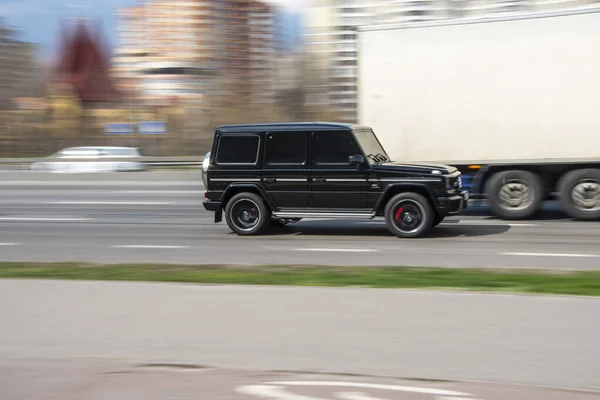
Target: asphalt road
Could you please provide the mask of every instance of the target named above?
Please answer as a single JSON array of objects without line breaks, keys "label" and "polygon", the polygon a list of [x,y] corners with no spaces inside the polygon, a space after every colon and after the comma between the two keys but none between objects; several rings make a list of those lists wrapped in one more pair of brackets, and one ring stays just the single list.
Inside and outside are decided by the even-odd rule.
[{"label": "asphalt road", "polygon": [[475,207],[463,216],[451,218],[437,228],[426,238],[415,240],[402,240],[391,236],[382,221],[331,221],[309,220],[257,237],[239,237],[232,234],[225,223],[213,224],[212,215],[202,208],[203,189],[199,172],[177,171],[122,174],[87,174],[83,175],[12,172],[0,172],[0,261],[84,261],[110,263],[127,262],[259,264],[408,265],[417,266],[576,269],[600,269],[600,222],[572,222],[551,209],[538,220],[508,223],[488,217],[484,208]]},{"label": "asphalt road", "polygon": [[[428,398],[347,386],[334,393],[319,387],[271,387],[269,382],[283,377],[256,372],[235,374],[217,369],[207,375],[159,376],[120,371],[122,363],[184,363],[257,371],[282,370],[343,373],[409,378],[494,381],[600,390],[598,337],[600,333],[599,300],[591,298],[465,294],[395,290],[249,287],[3,280],[0,284],[0,395],[3,399],[138,398],[182,398],[233,399],[253,398],[246,391],[267,393],[274,390],[289,390],[305,397],[286,396],[281,399],[339,398],[354,399],[398,399]],[[257,264],[262,263],[508,267],[571,269],[599,269],[600,224],[571,222],[550,209],[540,220],[509,223],[488,218],[484,209],[471,209],[468,214],[448,221],[421,240],[401,240],[390,236],[381,221],[306,221],[261,237],[243,238],[231,234],[224,223],[216,225],[201,206],[203,190],[198,172],[154,172],[137,174],[57,175],[25,173],[0,173],[0,260]],[[436,399],[466,398],[489,399],[584,399],[592,396],[500,386],[412,381],[413,386],[461,391],[473,396],[441,395]],[[117,364],[109,370],[88,377],[86,364],[91,358]],[[334,380],[382,383],[381,379],[338,376]],[[292,374],[285,379],[318,379]]]}]

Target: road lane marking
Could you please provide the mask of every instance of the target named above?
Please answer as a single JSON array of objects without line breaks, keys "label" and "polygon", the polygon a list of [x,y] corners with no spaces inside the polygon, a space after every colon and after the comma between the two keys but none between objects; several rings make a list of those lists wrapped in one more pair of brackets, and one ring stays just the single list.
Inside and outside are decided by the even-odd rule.
[{"label": "road lane marking", "polygon": [[386,400],[384,399],[367,395],[363,393],[357,392],[339,392],[338,394],[337,392],[337,397],[343,400]]},{"label": "road lane marking", "polygon": [[327,400],[322,398],[318,397],[307,396],[295,394],[289,392],[279,386],[267,385],[250,385],[238,387],[236,391],[240,393],[261,398],[265,398],[279,400]]},{"label": "road lane marking", "polygon": [[91,218],[63,217],[0,217],[0,221],[16,221],[47,222],[72,222],[91,221]]},{"label": "road lane marking", "polygon": [[[325,400],[324,398],[295,394],[285,389],[284,386],[327,387],[357,388],[389,391],[414,393],[431,396],[436,396],[440,399],[452,398],[463,399],[473,399],[472,394],[435,388],[414,387],[394,385],[350,382],[305,381],[288,381],[286,382],[265,382],[260,384],[239,386],[235,389],[239,393],[261,398],[265,398],[283,400]],[[370,399],[375,400],[376,398],[371,397],[363,399]]]},{"label": "road lane marking", "polygon": [[583,258],[595,258],[600,257],[600,255],[592,254],[586,254],[564,253],[541,253],[519,252],[504,252],[498,254],[508,256],[514,256],[537,257],[562,257]]},{"label": "road lane marking", "polygon": [[351,249],[329,248],[296,248],[298,249],[293,249],[293,251],[298,251],[319,252],[376,252],[380,250],[375,249]]},{"label": "road lane marking", "polygon": [[20,245],[20,243],[0,243],[0,246],[15,246]]},{"label": "road lane marking", "polygon": [[127,194],[202,194],[203,192],[204,191],[180,190],[175,190],[171,191],[165,190],[154,190],[156,191],[150,190],[126,190],[122,191],[117,191],[114,193]]},{"label": "road lane marking", "polygon": [[483,221],[472,220],[466,221],[460,220],[456,221],[455,219],[450,221],[445,221],[439,224],[442,225],[454,225],[467,226],[471,225],[476,226],[498,226],[521,227],[536,227],[540,224],[528,223],[509,223],[498,221],[499,222]]},{"label": "road lane marking", "polygon": [[190,248],[189,246],[169,245],[115,245],[110,247],[115,248],[126,248],[145,249],[183,249]]},{"label": "road lane marking", "polygon": [[471,396],[471,394],[462,392],[453,391],[442,389],[404,386],[395,385],[352,382],[320,381],[283,381],[281,382],[270,382],[269,384],[277,385],[298,386],[310,386],[333,387],[347,387],[367,389],[386,390],[392,391],[409,392],[429,395],[444,396]]},{"label": "road lane marking", "polygon": [[51,201],[44,204],[63,205],[171,205],[175,204],[174,202],[152,201]]}]

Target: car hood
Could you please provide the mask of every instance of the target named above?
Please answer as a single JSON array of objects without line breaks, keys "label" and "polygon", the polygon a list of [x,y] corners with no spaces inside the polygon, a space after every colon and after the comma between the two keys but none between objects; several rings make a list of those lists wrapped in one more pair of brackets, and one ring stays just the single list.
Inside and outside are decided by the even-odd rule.
[{"label": "car hood", "polygon": [[454,167],[440,164],[424,163],[412,163],[396,162],[390,161],[389,162],[385,162],[373,166],[373,169],[377,171],[397,171],[413,173],[417,173],[430,174],[436,170],[440,171],[444,174],[452,174],[458,170]]}]

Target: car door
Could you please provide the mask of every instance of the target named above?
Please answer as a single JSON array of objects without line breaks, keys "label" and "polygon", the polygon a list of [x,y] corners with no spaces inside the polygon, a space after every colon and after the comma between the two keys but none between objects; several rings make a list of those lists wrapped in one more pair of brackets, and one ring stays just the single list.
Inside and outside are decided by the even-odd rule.
[{"label": "car door", "polygon": [[350,209],[354,210],[367,208],[368,189],[367,182],[367,169],[363,166],[352,165],[349,161],[350,156],[362,154],[358,145],[349,131],[317,131],[312,133],[312,156],[310,182],[310,207],[322,209]]},{"label": "car door", "polygon": [[309,189],[308,176],[309,169],[308,160],[308,145],[310,132],[296,131],[283,131],[279,132],[267,132],[265,136],[263,170],[263,184],[279,209],[299,209],[308,207],[308,193]]}]

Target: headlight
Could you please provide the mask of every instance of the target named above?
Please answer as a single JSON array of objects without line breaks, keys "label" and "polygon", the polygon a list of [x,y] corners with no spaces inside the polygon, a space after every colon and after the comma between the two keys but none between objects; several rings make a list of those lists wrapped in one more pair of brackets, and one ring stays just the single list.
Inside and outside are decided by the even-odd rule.
[{"label": "headlight", "polygon": [[462,186],[462,180],[461,176],[457,176],[459,177],[451,178],[447,178],[446,181],[446,188],[448,192],[457,192],[461,190]]}]

